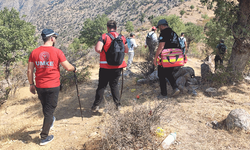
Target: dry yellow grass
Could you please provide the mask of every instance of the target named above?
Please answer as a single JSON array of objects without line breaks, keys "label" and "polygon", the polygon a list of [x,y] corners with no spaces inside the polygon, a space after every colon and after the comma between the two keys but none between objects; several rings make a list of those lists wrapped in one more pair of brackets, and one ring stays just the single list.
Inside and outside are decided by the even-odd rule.
[{"label": "dry yellow grass", "polygon": [[[92,80],[86,84],[79,85],[80,96],[84,113],[84,120],[81,122],[80,114],[75,87],[70,88],[67,92],[61,93],[59,99],[58,106],[55,113],[57,120],[55,123],[55,128],[51,132],[55,137],[53,142],[43,147],[39,146],[39,135],[43,117],[42,116],[41,105],[37,97],[30,94],[27,87],[20,89],[17,97],[7,101],[0,109],[0,134],[1,138],[0,145],[0,149],[6,150],[13,149],[31,150],[42,149],[53,149],[57,150],[66,149],[92,149],[93,139],[100,140],[100,130],[98,127],[102,127],[102,121],[103,103],[99,114],[92,114],[90,108],[93,102],[98,78],[98,66],[92,69]],[[198,149],[196,150],[205,149],[249,149],[250,143],[249,141],[250,135],[242,132],[229,132],[225,130],[214,130],[205,124],[215,120],[219,122],[223,121],[227,116],[231,110],[238,108],[242,108],[250,113],[250,106],[244,104],[249,101],[249,86],[243,83],[235,86],[225,86],[218,88],[220,95],[216,97],[207,97],[202,90],[198,90],[198,96],[194,97],[187,95],[181,95],[176,98],[171,98],[168,100],[178,104],[166,110],[163,115],[159,126],[166,130],[167,134],[171,132],[177,132],[177,139],[174,145],[171,146],[172,149]],[[160,91],[158,83],[153,83],[149,85],[136,85],[136,77],[131,77],[125,80],[122,102],[123,106],[121,111],[132,109],[127,101],[135,99],[137,94],[145,93],[139,97],[138,103],[145,104],[155,100]],[[191,57],[187,65],[194,68],[198,77],[200,73],[199,67],[202,61]],[[90,136],[93,132],[98,132],[97,136]],[[169,94],[173,90],[168,86]],[[131,89],[137,89],[132,93]],[[113,100],[110,96],[107,100]]]}]

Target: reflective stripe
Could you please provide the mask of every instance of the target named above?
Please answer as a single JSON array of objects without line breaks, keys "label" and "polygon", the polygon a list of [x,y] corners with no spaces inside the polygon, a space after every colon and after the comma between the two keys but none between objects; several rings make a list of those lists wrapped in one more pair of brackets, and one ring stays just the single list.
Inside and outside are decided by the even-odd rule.
[{"label": "reflective stripe", "polygon": [[100,61],[100,64],[107,64],[107,61]]},{"label": "reflective stripe", "polygon": [[[170,59],[170,62],[177,62],[182,61],[183,61],[183,58],[178,58],[178,60],[176,61],[176,59]],[[163,62],[169,62],[167,59],[163,59]]]}]

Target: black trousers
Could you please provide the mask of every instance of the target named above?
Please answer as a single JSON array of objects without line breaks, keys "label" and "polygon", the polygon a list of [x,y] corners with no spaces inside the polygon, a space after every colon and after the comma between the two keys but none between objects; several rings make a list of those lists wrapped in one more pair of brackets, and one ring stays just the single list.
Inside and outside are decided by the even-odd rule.
[{"label": "black trousers", "polygon": [[36,88],[38,94],[38,98],[40,99],[42,106],[44,118],[42,130],[41,134],[40,132],[41,139],[46,139],[49,133],[50,127],[52,125],[53,119],[53,114],[57,106],[59,90],[60,90],[60,85],[59,87],[51,88]]},{"label": "black trousers", "polygon": [[120,104],[119,90],[118,85],[119,78],[121,75],[122,68],[116,69],[108,69],[100,68],[99,71],[99,82],[98,87],[96,91],[96,93],[95,100],[93,105],[98,107],[103,99],[104,91],[105,90],[108,83],[109,83],[110,89],[111,89],[111,93],[113,97],[114,103],[115,101],[116,106],[119,106]]},{"label": "black trousers", "polygon": [[167,78],[171,85],[173,89],[177,88],[176,81],[172,74],[174,67],[168,68],[163,68],[162,66],[158,65],[158,75],[160,84],[161,94],[161,95],[166,96],[167,94],[167,89],[166,82],[167,84],[166,78]]},{"label": "black trousers", "polygon": [[215,58],[215,71],[218,67],[218,62],[220,61],[221,66],[223,63],[224,56],[220,57],[222,56],[216,55]]}]

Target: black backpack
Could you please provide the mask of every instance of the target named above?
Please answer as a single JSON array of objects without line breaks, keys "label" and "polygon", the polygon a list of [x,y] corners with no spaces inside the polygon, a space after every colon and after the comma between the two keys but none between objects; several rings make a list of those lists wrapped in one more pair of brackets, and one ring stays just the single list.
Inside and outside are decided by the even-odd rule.
[{"label": "black backpack", "polygon": [[121,65],[124,59],[125,51],[125,49],[123,41],[121,37],[123,36],[119,34],[120,35],[116,38],[114,38],[114,36],[112,34],[108,33],[107,34],[112,40],[111,44],[107,52],[105,52],[106,55],[106,59],[108,64],[113,66],[117,66]]},{"label": "black backpack", "polygon": [[226,46],[224,44],[220,44],[219,48],[218,46],[219,52],[220,54],[224,54],[226,51]]},{"label": "black backpack", "polygon": [[153,39],[152,38],[153,33],[154,34],[153,32],[150,36],[148,32],[146,39],[149,40]]},{"label": "black backpack", "polygon": [[181,50],[181,45],[180,44],[178,35],[171,29],[172,30],[171,33],[170,38],[171,36],[169,46],[172,48],[180,48]]}]

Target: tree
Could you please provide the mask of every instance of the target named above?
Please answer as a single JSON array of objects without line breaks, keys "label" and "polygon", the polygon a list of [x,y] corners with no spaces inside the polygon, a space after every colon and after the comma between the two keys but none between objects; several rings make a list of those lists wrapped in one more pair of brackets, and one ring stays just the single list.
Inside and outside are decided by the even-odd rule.
[{"label": "tree", "polygon": [[134,31],[134,27],[132,22],[131,21],[127,21],[126,25],[125,26],[126,31],[130,33],[130,32]]},{"label": "tree", "polygon": [[139,19],[139,20],[142,24],[144,21],[145,15],[146,14],[142,13]]},{"label": "tree", "polygon": [[0,55],[0,64],[3,64],[5,68],[5,80],[6,78],[8,85],[8,79],[11,73],[11,71],[10,66],[15,62],[22,60],[28,56],[28,52],[32,50],[36,46],[37,42],[37,37],[35,37],[35,28],[32,24],[20,19],[19,14],[20,13],[13,8],[9,11],[6,7],[1,11],[0,12],[0,50],[1,48]]},{"label": "tree", "polygon": [[190,9],[193,10],[194,8],[193,4],[192,6],[191,4]]},{"label": "tree", "polygon": [[184,10],[181,10],[180,12],[181,18],[186,12]]},{"label": "tree", "polygon": [[92,20],[88,18],[84,23],[84,24],[82,28],[82,32],[81,30],[79,38],[81,43],[85,43],[88,47],[95,45],[97,43],[98,39],[103,33],[107,32],[107,21],[109,20],[107,16],[104,13],[103,15],[99,15],[95,18]]},{"label": "tree", "polygon": [[187,47],[189,50],[189,44],[190,46],[191,42],[197,42],[195,43],[199,42],[205,38],[204,34],[203,33],[203,29],[204,31],[203,27],[196,25],[193,23],[189,22],[185,24],[185,36],[187,40]]},{"label": "tree", "polygon": [[202,0],[202,2],[208,6],[213,5],[213,2],[216,2],[217,7],[215,7],[215,13],[216,23],[221,26],[224,26],[229,33],[231,32],[231,34],[234,38],[234,43],[232,47],[232,52],[229,61],[228,67],[228,71],[232,71],[233,75],[242,75],[244,71],[246,66],[249,62],[250,58],[250,25],[249,27],[250,21],[250,1],[248,0],[238,0],[239,3],[233,1],[223,0],[213,0],[212,2],[208,0]]},{"label": "tree", "polygon": [[148,19],[150,22],[151,24],[154,17],[154,15],[152,15],[148,17]]},{"label": "tree", "polygon": [[185,31],[185,25],[179,17],[175,15],[171,15],[167,16],[163,15],[164,16],[159,16],[154,18],[152,21],[152,25],[155,26],[156,26],[159,20],[163,19],[167,20],[169,27],[173,29],[173,31],[175,31],[178,35],[182,34],[180,33]]},{"label": "tree", "polygon": [[231,32],[227,31],[227,29],[223,26],[220,25],[222,24],[218,24],[216,20],[210,20],[205,26],[206,30],[205,33],[207,37],[206,38],[206,44],[214,50],[214,52],[215,52],[217,44],[219,44],[220,40],[223,39],[225,39],[224,40],[229,52],[231,52],[231,49],[234,41],[233,39],[233,35],[232,37]]}]

